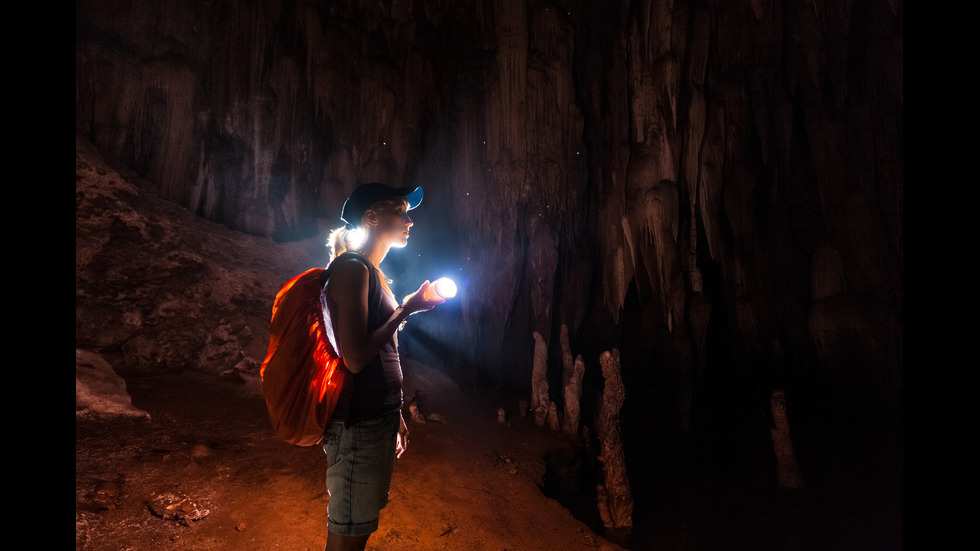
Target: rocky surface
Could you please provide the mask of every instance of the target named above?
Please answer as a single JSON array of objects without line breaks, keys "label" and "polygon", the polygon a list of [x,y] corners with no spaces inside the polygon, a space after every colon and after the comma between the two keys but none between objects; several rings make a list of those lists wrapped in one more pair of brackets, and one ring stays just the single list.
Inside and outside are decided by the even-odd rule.
[{"label": "rocky surface", "polygon": [[453,333],[446,363],[463,377],[524,386],[530,378],[533,331],[540,333],[554,355],[560,354],[558,328],[567,324],[572,348],[598,373],[600,352],[619,347],[626,378],[655,364],[683,409],[713,376],[714,350],[732,360],[752,384],[785,387],[789,402],[809,400],[797,390],[814,382],[856,389],[894,411],[902,386],[903,258],[903,1],[828,3],[805,0],[716,2],[465,0],[310,2],[268,0],[258,3],[130,0],[119,2],[84,0],[76,4],[76,128],[115,165],[127,165],[188,211],[242,232],[287,241],[312,238],[324,220],[335,225],[341,204],[356,183],[381,179],[394,185],[425,184],[426,197],[414,238],[418,255],[401,267],[412,281],[450,270],[463,278],[456,321],[427,331]]},{"label": "rocky surface", "polygon": [[97,151],[81,138],[76,143],[76,347],[92,354],[102,354],[117,373],[151,375],[188,369],[254,382],[268,343],[268,325],[272,299],[289,274],[326,263],[324,242],[277,244],[270,239],[249,236],[206,221],[183,208],[158,197],[153,186],[139,185],[140,179],[129,179],[105,165]]},{"label": "rocky surface", "polygon": [[133,406],[131,398],[128,393],[124,379],[117,374],[103,357],[91,351],[76,350],[76,419],[97,418],[95,419],[131,418],[149,420],[149,414]]}]

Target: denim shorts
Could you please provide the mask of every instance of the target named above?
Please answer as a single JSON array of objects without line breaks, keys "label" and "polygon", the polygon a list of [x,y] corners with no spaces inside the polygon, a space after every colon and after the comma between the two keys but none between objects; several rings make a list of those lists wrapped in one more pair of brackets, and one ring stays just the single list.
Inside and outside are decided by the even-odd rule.
[{"label": "denim shorts", "polygon": [[323,448],[327,458],[326,484],[329,496],[328,507],[328,530],[332,533],[348,536],[366,536],[377,530],[380,510],[387,504],[389,489],[396,451],[396,439],[400,421],[399,411],[382,417],[353,422],[349,426],[343,421],[334,421],[327,427]]}]

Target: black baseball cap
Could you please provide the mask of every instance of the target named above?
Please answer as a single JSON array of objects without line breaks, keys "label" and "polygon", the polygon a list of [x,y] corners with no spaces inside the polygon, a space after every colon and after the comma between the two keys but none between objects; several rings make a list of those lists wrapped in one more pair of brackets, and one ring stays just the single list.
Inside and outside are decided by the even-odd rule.
[{"label": "black baseball cap", "polygon": [[359,225],[364,214],[370,207],[379,202],[392,199],[405,198],[408,202],[408,210],[414,209],[421,203],[423,196],[422,186],[397,188],[381,183],[366,183],[358,186],[344,203],[341,218],[345,223],[348,229],[353,229]]}]

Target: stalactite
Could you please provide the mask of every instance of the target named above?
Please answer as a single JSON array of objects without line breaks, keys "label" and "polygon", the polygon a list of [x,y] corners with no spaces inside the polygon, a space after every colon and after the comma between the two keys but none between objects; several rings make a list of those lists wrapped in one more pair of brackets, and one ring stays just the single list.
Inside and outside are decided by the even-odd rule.
[{"label": "stalactite", "polygon": [[603,482],[597,488],[598,505],[603,524],[608,528],[627,529],[632,528],[633,499],[627,474],[620,423],[621,419],[620,413],[626,395],[621,376],[620,358],[618,348],[600,354],[600,361],[605,382],[597,427],[601,448],[599,458],[603,467]]},{"label": "stalactite", "polygon": [[722,213],[724,205],[722,193],[723,189],[719,183],[722,179],[724,170],[726,141],[724,118],[724,108],[718,101],[706,106],[707,110],[704,139],[699,148],[699,161],[700,167],[697,183],[697,195],[699,202],[699,214],[704,230],[708,255],[723,264],[727,259],[723,236],[724,218]]},{"label": "stalactite", "polygon": [[[523,162],[526,158],[526,126],[527,119],[525,108],[527,89],[526,75],[528,50],[527,5],[524,0],[496,0],[494,4],[494,16],[498,31],[498,42],[497,59],[501,112],[502,116],[499,122],[502,131],[499,135],[503,157]],[[524,180],[522,178],[515,183],[521,188]]]},{"label": "stalactite", "polygon": [[673,332],[675,322],[683,321],[686,287],[681,265],[682,257],[677,243],[679,206],[677,187],[678,176],[682,171],[678,146],[677,109],[676,99],[682,65],[678,64],[671,39],[673,8],[672,4],[644,4],[631,26],[628,35],[629,61],[627,76],[630,82],[631,128],[631,149],[626,184],[629,226],[633,233],[631,241],[634,260],[644,266],[650,291],[659,296],[666,326]]},{"label": "stalactite", "polygon": [[[627,225],[626,218],[621,218],[622,225],[614,223],[612,228],[600,233],[607,251],[603,264],[604,268],[603,281],[603,304],[606,308],[611,319],[618,322],[632,276],[634,272],[632,260],[629,256],[629,246],[625,245],[627,233],[623,232],[622,226]],[[614,243],[617,236],[619,241]]]},{"label": "stalactite", "polygon": [[[171,63],[162,62],[150,64],[145,70],[144,81],[147,88],[145,99],[145,117],[137,117],[138,126],[135,134],[153,136],[157,141],[152,144],[144,144],[153,161],[147,176],[158,183],[166,196],[178,202],[185,202],[187,190],[187,179],[191,177],[196,166],[194,157],[198,152],[198,143],[190,138],[195,136],[194,105],[199,84],[190,67],[183,63]],[[146,125],[145,130],[139,126]]]}]

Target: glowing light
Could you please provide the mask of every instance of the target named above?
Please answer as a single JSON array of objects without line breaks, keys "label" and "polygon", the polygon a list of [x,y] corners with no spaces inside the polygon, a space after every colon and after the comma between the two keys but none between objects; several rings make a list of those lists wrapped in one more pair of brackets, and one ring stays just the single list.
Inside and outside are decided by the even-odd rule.
[{"label": "glowing light", "polygon": [[355,228],[347,232],[345,239],[350,250],[359,250],[362,245],[363,245],[366,238],[366,233],[360,228]]},{"label": "glowing light", "polygon": [[433,300],[437,298],[447,299],[452,298],[457,294],[457,286],[451,279],[443,277],[430,284],[424,295],[427,300]]},{"label": "glowing light", "polygon": [[450,278],[440,278],[434,284],[436,291],[441,297],[446,299],[455,297],[457,290],[456,284]]}]

